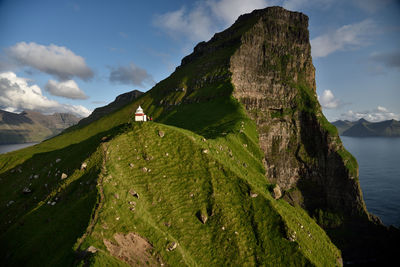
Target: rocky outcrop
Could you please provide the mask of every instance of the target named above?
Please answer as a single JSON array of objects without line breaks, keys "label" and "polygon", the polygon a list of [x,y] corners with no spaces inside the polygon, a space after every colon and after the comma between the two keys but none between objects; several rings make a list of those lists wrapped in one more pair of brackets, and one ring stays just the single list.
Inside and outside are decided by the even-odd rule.
[{"label": "rocky outcrop", "polygon": [[299,203],[312,212],[319,209],[340,211],[348,215],[367,215],[358,180],[357,166],[353,157],[344,149],[336,132],[331,130],[331,126],[324,117],[316,97],[315,70],[312,62],[308,28],[308,17],[298,12],[291,12],[278,7],[255,11],[251,14],[241,17],[238,21],[250,16],[257,19],[254,25],[241,36],[240,45],[231,58],[230,67],[234,89],[233,94],[245,107],[250,117],[257,122],[260,145],[265,154],[264,161],[267,179],[278,185],[289,194],[293,191],[300,191],[305,202]]}]

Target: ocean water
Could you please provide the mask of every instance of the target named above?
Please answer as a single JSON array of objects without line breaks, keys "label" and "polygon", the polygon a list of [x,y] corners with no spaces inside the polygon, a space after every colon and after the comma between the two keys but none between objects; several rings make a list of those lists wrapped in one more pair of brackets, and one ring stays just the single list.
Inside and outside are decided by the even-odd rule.
[{"label": "ocean water", "polygon": [[2,154],[16,150],[20,149],[37,144],[38,143],[24,143],[22,144],[14,144],[0,145],[0,154]]},{"label": "ocean water", "polygon": [[369,212],[376,215],[382,220],[385,225],[393,225],[400,228],[400,138],[382,138],[378,137],[368,138],[358,138],[341,136],[341,139],[346,149],[355,156],[359,165],[359,178],[367,208]]}]

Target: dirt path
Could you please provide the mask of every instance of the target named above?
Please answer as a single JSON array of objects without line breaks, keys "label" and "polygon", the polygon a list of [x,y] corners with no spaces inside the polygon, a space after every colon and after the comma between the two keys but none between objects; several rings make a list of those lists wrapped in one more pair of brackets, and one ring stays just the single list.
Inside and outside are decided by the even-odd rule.
[{"label": "dirt path", "polygon": [[100,211],[103,206],[104,202],[104,197],[103,182],[104,178],[107,174],[106,164],[107,160],[107,147],[105,143],[102,143],[102,147],[103,157],[102,163],[101,172],[98,178],[97,185],[98,190],[99,188],[100,198],[96,204],[95,210],[93,214],[92,215],[90,222],[85,232],[79,240],[78,239],[79,244],[77,250],[77,251],[81,251],[81,246],[83,242],[89,234],[90,235],[93,231],[93,229],[98,220],[99,211]]}]

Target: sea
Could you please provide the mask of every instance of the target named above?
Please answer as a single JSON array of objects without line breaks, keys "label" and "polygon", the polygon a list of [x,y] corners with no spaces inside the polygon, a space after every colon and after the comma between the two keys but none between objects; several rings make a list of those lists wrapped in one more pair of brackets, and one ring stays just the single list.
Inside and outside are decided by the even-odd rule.
[{"label": "sea", "polygon": [[371,137],[367,138],[361,138],[340,136],[341,139],[346,149],[357,159],[359,166],[359,178],[365,203],[369,212],[379,217],[386,226],[392,225],[399,228],[400,226],[400,138]]},{"label": "sea", "polygon": [[[400,228],[400,138],[382,138],[378,137],[364,138],[360,138],[341,136],[341,139],[346,149],[357,159],[359,166],[359,178],[367,208],[369,212],[378,216],[386,226],[392,225]],[[0,145],[0,154],[6,153],[15,150],[34,145],[35,143]]]},{"label": "sea", "polygon": [[38,143],[24,143],[22,144],[14,144],[0,145],[0,154],[2,154],[16,150],[31,146],[36,144]]}]

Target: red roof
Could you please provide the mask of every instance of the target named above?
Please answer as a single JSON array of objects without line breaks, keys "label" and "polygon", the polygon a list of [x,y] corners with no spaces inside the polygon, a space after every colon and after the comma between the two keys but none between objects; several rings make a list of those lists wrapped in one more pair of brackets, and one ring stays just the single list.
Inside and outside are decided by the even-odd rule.
[{"label": "red roof", "polygon": [[135,116],[142,116],[146,114],[140,113],[136,113]]}]

